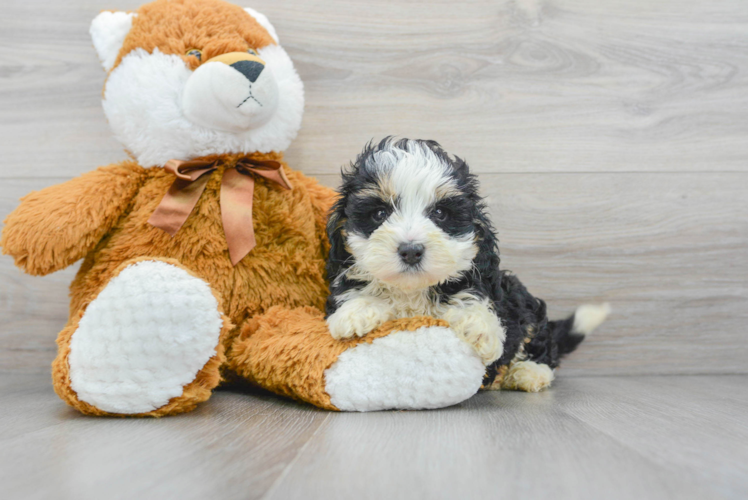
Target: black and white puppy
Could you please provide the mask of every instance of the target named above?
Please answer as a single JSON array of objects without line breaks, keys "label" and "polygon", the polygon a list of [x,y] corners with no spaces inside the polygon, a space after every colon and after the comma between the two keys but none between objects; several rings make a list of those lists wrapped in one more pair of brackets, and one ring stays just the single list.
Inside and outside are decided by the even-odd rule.
[{"label": "black and white puppy", "polygon": [[544,302],[531,296],[516,277],[500,269],[498,241],[484,202],[478,192],[478,181],[463,160],[449,155],[434,141],[386,138],[376,145],[370,143],[344,173],[341,195],[332,209],[327,229],[331,246],[328,270],[331,292],[327,302],[327,320],[331,335],[336,338],[363,336],[388,320],[404,317],[424,315],[447,320],[454,331],[473,346],[488,368],[484,385],[492,385],[499,374],[505,380],[511,362],[533,363],[520,366],[528,373],[510,373],[515,389],[538,390],[548,385],[561,355],[571,351],[607,314],[607,306],[583,306],[569,319],[558,322],[547,321]]}]

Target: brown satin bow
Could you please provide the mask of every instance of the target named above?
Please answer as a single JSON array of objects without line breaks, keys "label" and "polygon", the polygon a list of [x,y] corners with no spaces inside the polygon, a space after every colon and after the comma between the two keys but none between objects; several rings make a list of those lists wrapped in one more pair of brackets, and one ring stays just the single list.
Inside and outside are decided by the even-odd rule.
[{"label": "brown satin bow", "polygon": [[[222,222],[232,264],[235,265],[256,246],[252,214],[254,183],[253,175],[258,175],[278,184],[285,189],[293,189],[279,162],[272,160],[260,160],[244,157],[238,160],[235,166],[224,171],[221,184],[220,202]],[[163,167],[177,177],[148,221],[152,225],[165,231],[173,237],[184,224],[197,203],[209,180],[209,174],[218,168],[220,160],[209,161],[203,160],[180,161],[172,159]]]}]

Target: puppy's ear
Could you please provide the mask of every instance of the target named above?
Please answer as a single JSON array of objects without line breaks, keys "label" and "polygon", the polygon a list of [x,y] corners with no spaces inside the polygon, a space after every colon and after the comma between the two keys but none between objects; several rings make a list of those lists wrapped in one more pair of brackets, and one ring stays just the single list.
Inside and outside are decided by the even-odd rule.
[{"label": "puppy's ear", "polygon": [[478,251],[473,263],[484,286],[491,293],[493,300],[498,300],[501,296],[501,275],[499,270],[500,258],[498,244],[498,239],[483,202],[479,201],[475,208],[475,212],[473,216],[478,242]]},{"label": "puppy's ear", "polygon": [[327,232],[330,248],[327,265],[327,276],[330,286],[330,294],[327,299],[325,307],[326,315],[329,316],[337,310],[338,306],[336,298],[346,288],[345,279],[342,275],[351,264],[352,256],[347,250],[346,246],[344,230],[345,220],[345,200],[343,196],[333,205],[328,219],[327,228]]},{"label": "puppy's ear", "polygon": [[475,176],[471,174],[467,162],[463,159],[457,156],[455,156],[451,162],[456,177],[463,182],[467,184],[471,184],[471,186],[477,194],[477,187],[473,186],[477,183]]},{"label": "puppy's ear", "polygon": [[344,226],[346,221],[345,212],[345,198],[341,196],[332,207],[328,220],[327,227],[327,232],[330,248],[327,266],[327,277],[332,287],[340,274],[351,264],[349,260],[352,256],[346,249],[346,245],[344,231]]}]

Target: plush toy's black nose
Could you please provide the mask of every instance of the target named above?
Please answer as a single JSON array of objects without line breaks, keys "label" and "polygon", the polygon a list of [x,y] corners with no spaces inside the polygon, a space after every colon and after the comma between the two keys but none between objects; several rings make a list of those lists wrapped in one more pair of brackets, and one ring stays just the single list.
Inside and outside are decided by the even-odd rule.
[{"label": "plush toy's black nose", "polygon": [[425,249],[424,245],[411,243],[401,243],[398,248],[398,254],[403,262],[409,265],[416,265],[422,260]]},{"label": "plush toy's black nose", "polygon": [[238,71],[246,77],[250,82],[254,83],[257,79],[263,70],[265,66],[263,63],[255,61],[249,61],[241,60],[243,61],[238,61],[230,65],[230,66]]}]

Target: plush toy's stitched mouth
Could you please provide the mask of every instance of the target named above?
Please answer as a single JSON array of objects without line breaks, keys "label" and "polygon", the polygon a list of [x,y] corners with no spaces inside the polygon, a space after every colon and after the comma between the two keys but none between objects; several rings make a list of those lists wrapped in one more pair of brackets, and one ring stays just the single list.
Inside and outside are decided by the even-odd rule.
[{"label": "plush toy's stitched mouth", "polygon": [[248,97],[243,100],[237,107],[238,108],[240,107],[250,99],[254,100],[259,106],[263,106],[261,102],[255,97],[253,96],[252,91],[252,87],[250,84],[249,89],[249,93]]}]

